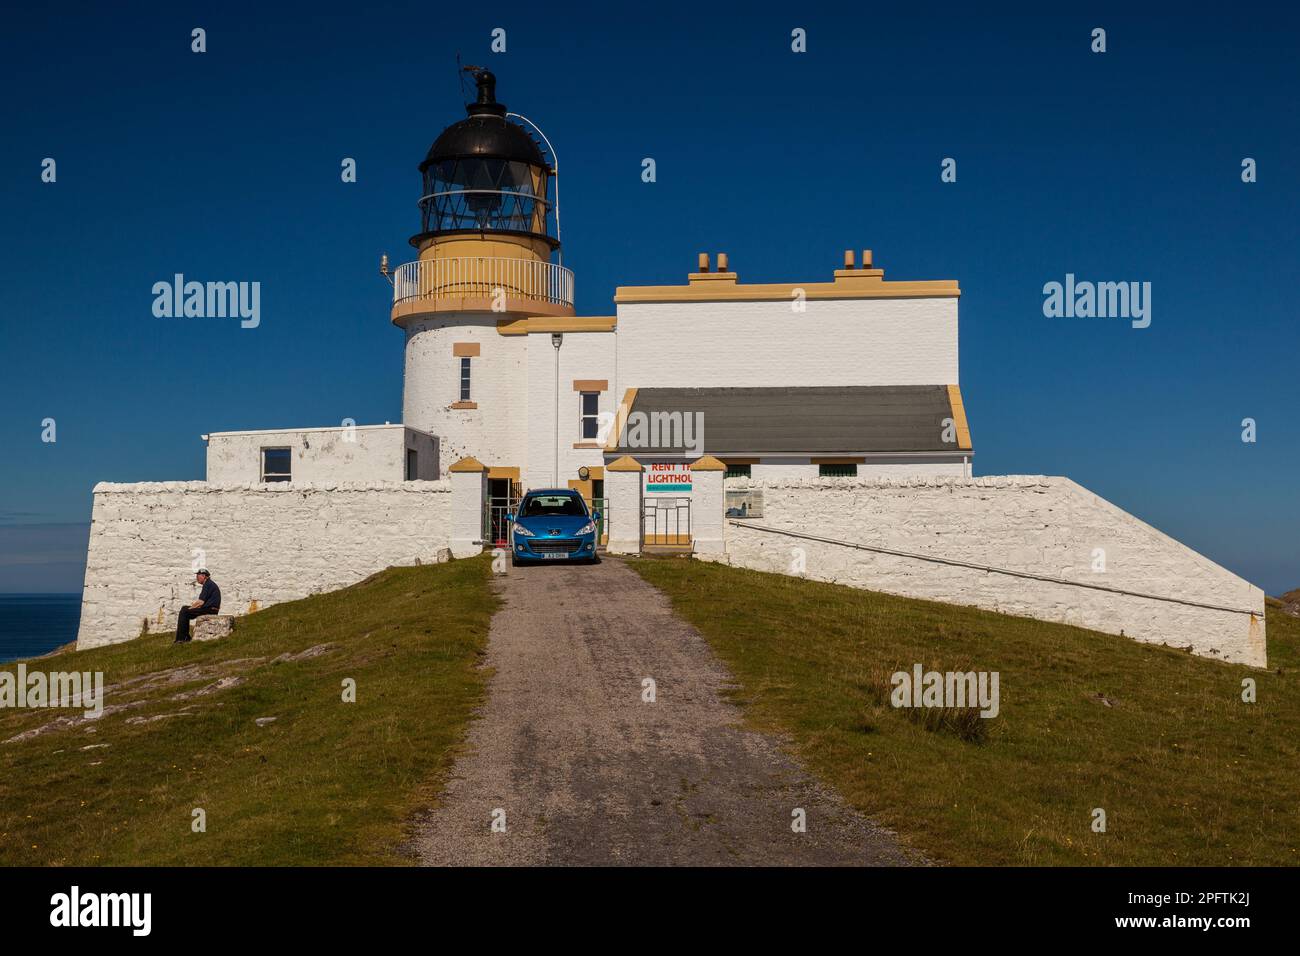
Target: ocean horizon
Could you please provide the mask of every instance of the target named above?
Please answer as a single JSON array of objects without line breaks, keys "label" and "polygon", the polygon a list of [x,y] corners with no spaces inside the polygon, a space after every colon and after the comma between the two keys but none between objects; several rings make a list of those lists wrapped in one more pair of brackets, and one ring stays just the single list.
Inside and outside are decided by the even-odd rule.
[{"label": "ocean horizon", "polygon": [[81,592],[66,593],[0,593],[0,663],[42,655],[60,646],[75,640],[80,618]]}]

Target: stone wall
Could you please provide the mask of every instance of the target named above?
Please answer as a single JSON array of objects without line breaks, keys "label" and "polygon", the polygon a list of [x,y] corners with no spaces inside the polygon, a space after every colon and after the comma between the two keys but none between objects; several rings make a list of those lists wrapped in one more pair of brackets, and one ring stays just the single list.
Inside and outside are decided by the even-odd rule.
[{"label": "stone wall", "polygon": [[[1263,591],[1064,477],[999,476],[974,478],[823,479],[787,482],[728,480],[727,488],[762,487],[764,516],[726,524],[727,559],[732,564],[899,594],[1077,625],[1142,641],[1191,649],[1195,654],[1262,667],[1266,664]],[[764,527],[917,555],[925,558],[886,554],[764,531]],[[1019,573],[1007,574],[941,562],[981,565]],[[1068,582],[1043,581],[1029,575]]]},{"label": "stone wall", "polygon": [[222,484],[194,482],[120,484],[100,483],[95,490],[78,647],[93,647],[137,638],[147,618],[152,630],[174,630],[177,610],[195,598],[194,568],[205,565],[222,591],[222,613],[245,614],[254,600],[259,607],[345,587],[389,566],[436,562],[447,557],[451,520],[451,498],[449,481],[399,481],[368,483],[308,484]]}]

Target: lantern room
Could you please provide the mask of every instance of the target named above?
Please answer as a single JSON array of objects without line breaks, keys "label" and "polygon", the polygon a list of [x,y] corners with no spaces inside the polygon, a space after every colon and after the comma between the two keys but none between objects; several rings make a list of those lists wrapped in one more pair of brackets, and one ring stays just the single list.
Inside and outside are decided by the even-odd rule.
[{"label": "lantern room", "polygon": [[549,184],[554,173],[538,144],[524,127],[508,119],[506,107],[495,99],[495,76],[489,71],[479,70],[474,73],[477,86],[477,100],[466,106],[468,117],[448,127],[437,138],[419,168],[423,178],[423,194],[420,200],[422,232],[411,240],[417,248],[430,239],[441,236],[470,235],[499,237],[512,236],[541,243],[548,251],[559,248]]},{"label": "lantern room", "polygon": [[554,196],[555,160],[521,124],[496,99],[496,77],[484,68],[468,67],[476,82],[477,98],[466,106],[467,117],[447,127],[436,139],[421,164],[422,191],[419,203],[422,230],[409,240],[418,251],[418,261],[401,266],[393,273],[394,295],[393,321],[401,325],[410,317],[431,312],[486,311],[532,314],[572,314],[573,275],[552,259],[560,250],[558,212]]}]

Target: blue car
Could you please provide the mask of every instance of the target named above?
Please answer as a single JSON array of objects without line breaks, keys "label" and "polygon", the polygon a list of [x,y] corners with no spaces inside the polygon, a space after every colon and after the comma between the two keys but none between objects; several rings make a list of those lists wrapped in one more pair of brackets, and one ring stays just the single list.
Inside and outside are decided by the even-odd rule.
[{"label": "blue car", "polygon": [[596,562],[599,512],[589,512],[582,495],[572,489],[541,489],[527,492],[519,503],[517,513],[506,515],[511,524],[511,564],[546,561]]}]

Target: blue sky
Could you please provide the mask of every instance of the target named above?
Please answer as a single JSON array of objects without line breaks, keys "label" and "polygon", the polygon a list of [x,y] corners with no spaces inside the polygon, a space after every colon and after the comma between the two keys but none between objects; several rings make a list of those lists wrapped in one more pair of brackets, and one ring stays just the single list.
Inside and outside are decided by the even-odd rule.
[{"label": "blue sky", "polygon": [[[1226,9],[1092,4],[896,9],[875,5],[673,5],[585,8],[572,4],[319,4],[27,5],[10,13],[0,43],[0,203],[4,284],[0,302],[0,591],[76,590],[95,482],[202,478],[206,431],[401,420],[402,335],[388,322],[388,285],[375,273],[380,252],[406,262],[417,223],[418,163],[441,128],[463,115],[455,55],[495,70],[501,100],[540,123],[560,154],[565,264],[576,272],[579,312],[608,315],[615,286],[682,281],[699,251],[727,251],[742,281],[827,280],[846,248],[871,248],[888,279],[959,279],[962,387],[977,451],[977,473],[1063,473],[1274,593],[1300,585],[1295,275],[1298,247],[1296,13],[1258,6],[1239,16]],[[234,320],[155,319],[151,285],[173,276],[262,282],[262,325],[246,331]],[[1152,283],[1152,326],[1138,331],[1120,319],[1044,318],[1042,286],[1070,272],[1087,279]],[[190,53],[192,27],[207,29],[208,53]],[[358,183],[340,182],[342,157],[358,160]],[[1241,183],[1242,157],[1258,160],[1258,183]],[[58,183],[40,183],[42,158],[57,159]],[[790,52],[792,28],[807,29],[808,53]],[[958,182],[940,183],[942,158],[957,159]],[[1090,31],[1107,29],[1107,53],[1090,53]],[[507,53],[488,52],[493,28],[506,29]],[[1258,421],[1258,442],[1241,442],[1242,418]],[[656,159],[658,182],[641,182],[642,158]],[[40,441],[44,418],[57,420],[57,443]]]}]

